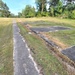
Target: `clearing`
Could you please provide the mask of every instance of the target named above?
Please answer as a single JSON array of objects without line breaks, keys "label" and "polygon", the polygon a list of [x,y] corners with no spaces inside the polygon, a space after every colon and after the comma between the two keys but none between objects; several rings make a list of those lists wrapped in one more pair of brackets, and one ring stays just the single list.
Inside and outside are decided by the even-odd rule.
[{"label": "clearing", "polygon": [[[17,21],[18,26],[20,29],[20,33],[23,37],[25,39],[20,39],[19,42],[25,40],[26,42],[26,43],[30,49],[30,52],[32,56],[33,56],[35,61],[36,61],[41,74],[48,75],[75,75],[75,71],[72,66],[71,68],[70,65],[74,66],[75,63],[70,60],[71,59],[69,56],[73,55],[73,61],[75,57],[74,56],[75,52],[74,50],[75,46],[74,48],[75,42],[75,21],[73,20],[65,19],[53,18],[49,17],[51,18],[28,18],[26,19],[22,18],[18,18],[14,19]],[[13,26],[12,28],[13,24],[12,23],[13,19],[1,18],[0,21],[0,43],[1,41],[0,46],[0,75],[13,75],[13,49],[14,45],[13,44]],[[27,65],[29,65],[25,59],[27,59],[25,55],[27,55],[28,51],[27,52],[27,53],[22,52],[22,45],[24,48],[26,47],[24,47],[25,43],[20,43],[17,45],[21,45],[18,50],[20,49],[19,54],[22,53],[24,53],[22,57],[23,58],[19,58],[19,61],[22,61],[23,59],[23,63],[27,63]],[[53,48],[53,47],[49,45],[49,47],[47,46],[48,42],[47,44],[43,39],[38,36],[40,33],[41,37],[43,35],[47,41],[50,40],[49,42],[53,43],[54,45],[60,47],[58,48],[62,48],[61,49],[59,53],[58,51],[56,51],[54,53],[55,48]],[[58,56],[58,54],[61,58],[60,54],[63,55],[60,52],[62,52],[64,54],[70,58],[70,59],[69,59],[65,57],[62,58],[66,58],[65,59],[60,59]],[[65,60],[66,59],[66,61],[67,62],[71,64],[67,66],[66,67],[66,63],[61,62],[61,61]],[[26,69],[25,70],[27,74],[26,65],[26,64],[25,64],[22,66]],[[19,70],[20,74],[21,72],[24,73],[20,70],[21,68],[21,66]],[[17,38],[21,38],[20,36],[18,37],[17,35]],[[34,32],[38,32],[35,34]],[[71,48],[71,49],[69,48],[70,46]],[[33,33],[32,31],[33,31],[34,31]],[[35,73],[33,74],[35,75]]]}]

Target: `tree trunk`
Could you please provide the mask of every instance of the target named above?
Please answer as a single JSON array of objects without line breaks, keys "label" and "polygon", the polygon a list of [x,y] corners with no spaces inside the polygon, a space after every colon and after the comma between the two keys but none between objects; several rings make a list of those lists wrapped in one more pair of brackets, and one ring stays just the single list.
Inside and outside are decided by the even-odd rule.
[{"label": "tree trunk", "polygon": [[44,7],[43,2],[42,4],[42,13],[44,9]]}]

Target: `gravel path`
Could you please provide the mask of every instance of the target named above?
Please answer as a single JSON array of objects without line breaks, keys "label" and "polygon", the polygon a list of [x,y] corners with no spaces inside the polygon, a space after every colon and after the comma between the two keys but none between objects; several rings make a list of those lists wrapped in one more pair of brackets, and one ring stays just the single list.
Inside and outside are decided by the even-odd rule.
[{"label": "gravel path", "polygon": [[27,45],[24,39],[19,32],[20,32],[20,31],[16,23],[17,22],[13,22],[13,34],[14,48],[13,55],[14,63],[13,61],[14,67],[14,75],[39,75],[39,71],[35,62],[34,61],[34,60],[31,55],[30,52],[30,50],[29,50]]}]

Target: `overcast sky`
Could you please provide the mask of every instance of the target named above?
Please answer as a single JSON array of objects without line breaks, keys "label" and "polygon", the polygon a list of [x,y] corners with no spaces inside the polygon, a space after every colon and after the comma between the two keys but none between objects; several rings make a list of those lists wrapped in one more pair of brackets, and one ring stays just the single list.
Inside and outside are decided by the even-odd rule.
[{"label": "overcast sky", "polygon": [[1,0],[6,3],[12,13],[16,15],[19,14],[17,13],[22,11],[22,9],[24,9],[26,5],[36,6],[35,5],[35,0]]}]

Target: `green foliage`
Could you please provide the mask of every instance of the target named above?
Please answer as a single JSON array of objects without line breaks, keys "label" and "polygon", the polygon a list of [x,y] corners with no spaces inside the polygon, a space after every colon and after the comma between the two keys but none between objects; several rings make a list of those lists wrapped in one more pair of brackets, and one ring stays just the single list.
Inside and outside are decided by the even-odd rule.
[{"label": "green foliage", "polygon": [[58,4],[60,0],[49,0],[50,7],[51,6],[57,6],[57,4]]},{"label": "green foliage", "polygon": [[49,9],[51,10],[49,10],[50,12],[50,16],[54,16],[54,7],[52,5]]},{"label": "green foliage", "polygon": [[60,15],[62,11],[62,2],[58,0],[50,0],[49,5],[50,3],[49,11],[51,16],[57,16],[59,14]]},{"label": "green foliage", "polygon": [[55,9],[56,13],[55,11],[55,16],[59,16],[62,12],[62,8],[63,6],[61,1],[59,1]]},{"label": "green foliage", "polygon": [[36,15],[38,17],[42,17],[41,14],[41,12],[37,12]]},{"label": "green foliage", "polygon": [[68,18],[75,19],[75,10],[71,11],[73,12],[68,12]]},{"label": "green foliage", "polygon": [[[75,4],[71,1],[73,0],[67,0],[66,5],[63,4],[64,1],[62,0],[35,0],[37,11],[35,11],[35,8],[30,6],[31,5],[27,5],[25,9],[22,10],[22,13],[18,13],[18,17],[23,17],[27,18],[34,17],[45,17],[49,16],[56,17],[69,18],[74,19],[75,17]],[[47,3],[49,6],[48,10],[47,8]]]},{"label": "green foliage", "polygon": [[10,16],[10,12],[8,7],[6,3],[5,3],[1,0],[0,1],[0,17],[9,17]]},{"label": "green foliage", "polygon": [[37,12],[36,15],[38,17],[48,17],[49,16],[49,12]]},{"label": "green foliage", "polygon": [[22,17],[22,13],[19,12],[18,15],[18,17]]},{"label": "green foliage", "polygon": [[75,9],[75,4],[70,3],[66,3],[68,4],[64,7],[63,15],[64,13],[64,18],[69,18],[73,19],[75,17],[74,13]]},{"label": "green foliage", "polygon": [[22,16],[27,18],[34,17],[35,17],[35,8],[30,6],[31,5],[26,5],[25,9],[22,10]]},{"label": "green foliage", "polygon": [[36,16],[38,17],[47,16],[48,16],[47,11],[46,4],[47,6],[47,0],[37,0],[35,1],[37,8],[38,11]]},{"label": "green foliage", "polygon": [[75,19],[75,10],[73,10],[72,13],[73,14],[72,18]]},{"label": "green foliage", "polygon": [[49,8],[50,16],[59,16],[65,18],[74,18],[75,17],[74,12],[75,8],[75,4],[71,1],[73,0],[68,0],[65,6],[63,5],[62,1],[58,0],[50,0],[49,3],[50,7]]},{"label": "green foliage", "polygon": [[46,8],[47,0],[35,0],[36,6],[37,6],[37,10],[40,12],[43,12],[47,10]]}]

